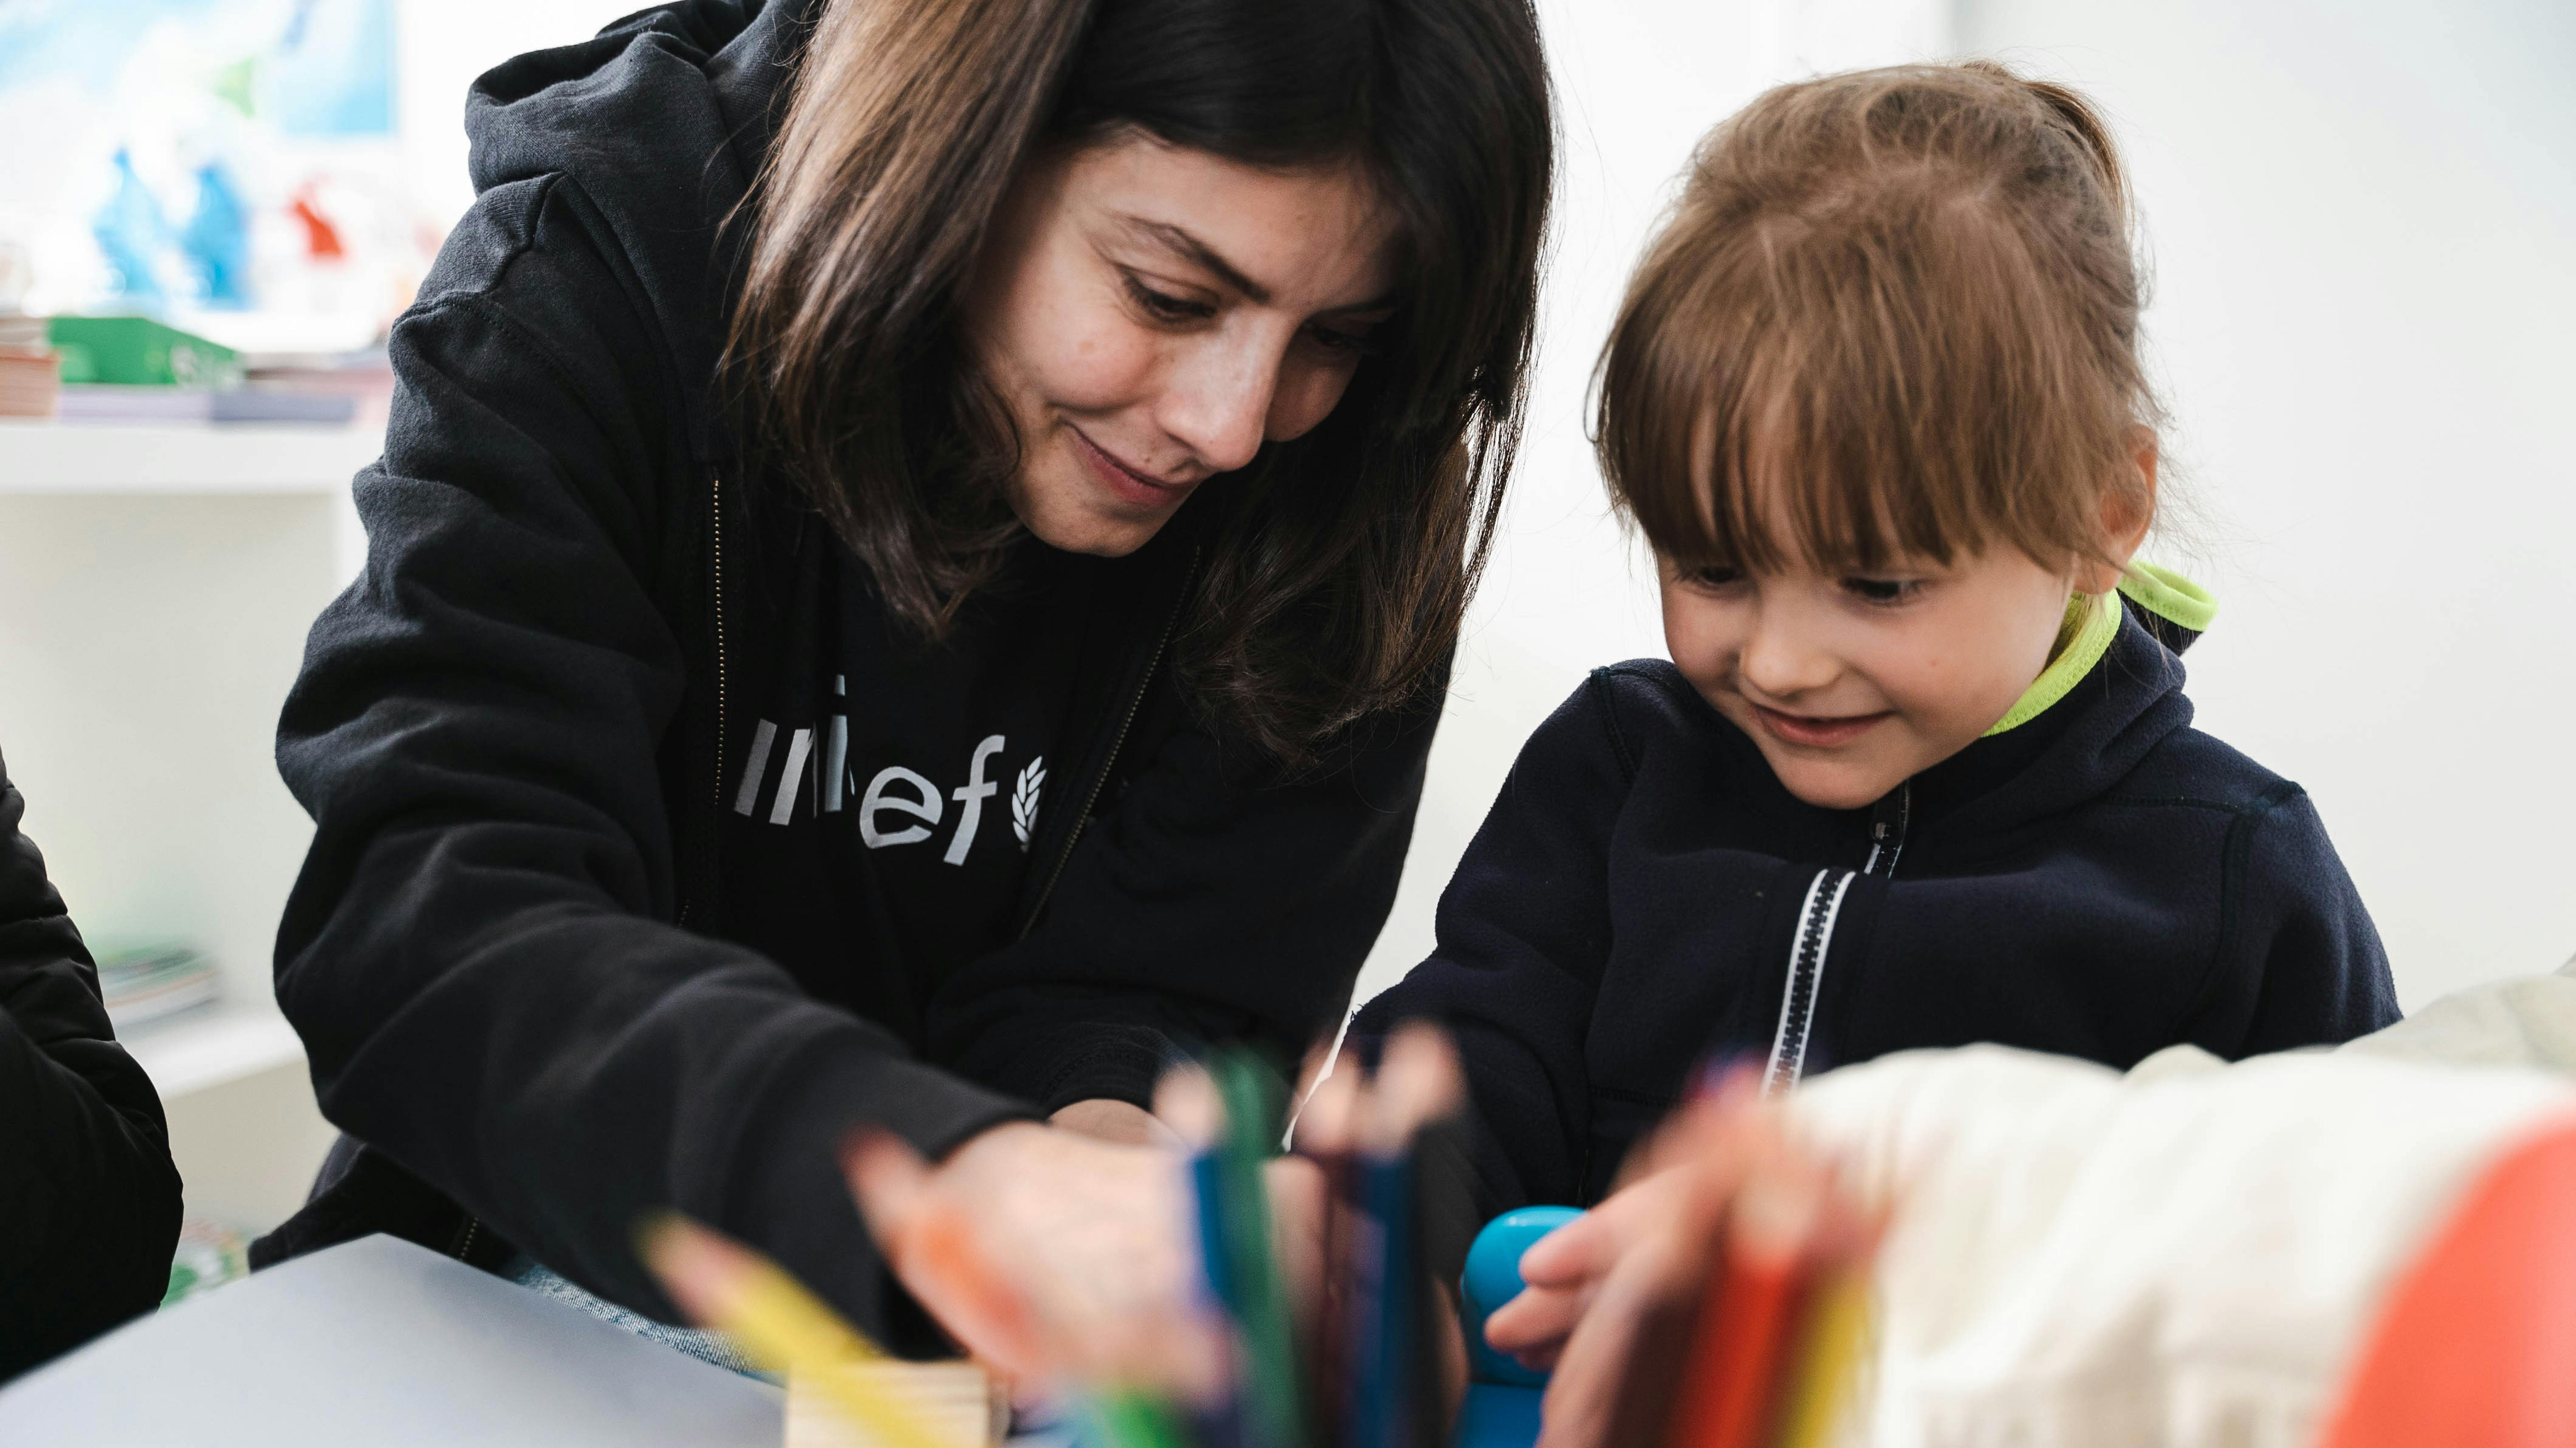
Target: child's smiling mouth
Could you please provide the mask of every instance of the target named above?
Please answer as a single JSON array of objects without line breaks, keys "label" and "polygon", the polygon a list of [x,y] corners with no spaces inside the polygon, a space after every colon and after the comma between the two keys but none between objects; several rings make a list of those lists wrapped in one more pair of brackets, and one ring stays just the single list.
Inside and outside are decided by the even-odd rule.
[{"label": "child's smiling mouth", "polygon": [[1848,744],[1879,723],[1893,717],[1893,711],[1841,717],[1810,717],[1791,714],[1747,701],[1766,732],[1782,742],[1797,746],[1816,748],[1833,748]]}]

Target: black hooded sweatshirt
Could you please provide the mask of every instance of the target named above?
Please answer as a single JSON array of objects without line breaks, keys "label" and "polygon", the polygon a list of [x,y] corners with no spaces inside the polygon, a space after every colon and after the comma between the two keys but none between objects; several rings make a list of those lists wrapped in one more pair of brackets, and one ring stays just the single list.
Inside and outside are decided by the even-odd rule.
[{"label": "black hooded sweatshirt", "polygon": [[1635,1141],[1672,1109],[1703,1062],[1749,1060],[1774,1084],[1901,1049],[1995,1042],[2127,1067],[2164,1046],[2188,1041],[2227,1058],[2353,1038],[2398,1019],[2388,964],[2374,928],[2305,793],[2190,725],[2177,646],[2196,636],[2128,600],[2105,652],[2054,705],[1919,774],[1869,810],[1839,811],[1804,804],[1782,786],[1756,746],[1663,659],[1597,669],[1526,745],[1437,909],[1438,951],[1359,1014],[1351,1038],[1366,1055],[1404,1018],[1443,1021],[1458,1040],[1476,1106],[1472,1148],[1483,1216],[1530,1203],[1593,1204]]},{"label": "black hooded sweatshirt", "polygon": [[[255,1249],[261,1264],[380,1229],[495,1267],[519,1250],[615,1302],[669,1315],[629,1244],[646,1209],[676,1207],[761,1247],[870,1329],[908,1322],[843,1185],[837,1149],[861,1125],[886,1127],[933,1157],[988,1126],[1096,1096],[1143,1104],[1177,1044],[1245,1040],[1284,1064],[1341,1017],[1358,966],[1392,902],[1439,702],[1363,723],[1321,764],[1288,776],[1187,698],[1171,667],[1210,510],[1226,505],[1218,478],[1137,555],[1088,568],[1076,594],[1001,602],[1005,619],[1058,614],[1037,697],[1013,697],[1007,636],[949,664],[903,652],[856,563],[791,491],[744,462],[710,396],[741,232],[720,230],[760,162],[803,31],[783,6],[699,0],[632,16],[589,43],[517,58],[479,80],[467,111],[477,198],[389,343],[399,383],[383,458],[355,483],[371,546],[364,575],[319,618],[280,728],[280,770],[318,828],[277,942],[277,996],[306,1043],[323,1112],[349,1135],[304,1212]],[[951,715],[970,727],[899,769],[842,757]],[[934,886],[973,918],[945,929]]]},{"label": "black hooded sweatshirt", "polygon": [[181,1216],[181,1183],[168,1149],[163,1109],[150,1080],[114,1038],[89,954],[46,875],[41,855],[19,829],[25,805],[0,762],[0,1245],[0,1382],[156,1306],[166,1289]]}]

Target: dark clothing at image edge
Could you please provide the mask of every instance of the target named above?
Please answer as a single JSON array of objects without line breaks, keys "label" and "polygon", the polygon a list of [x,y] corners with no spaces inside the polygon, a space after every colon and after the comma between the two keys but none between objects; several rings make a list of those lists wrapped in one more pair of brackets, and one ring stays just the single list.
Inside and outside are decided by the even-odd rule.
[{"label": "dark clothing at image edge", "polygon": [[[1286,1064],[1345,1010],[1355,972],[1393,900],[1439,703],[1364,723],[1324,766],[1289,779],[1185,700],[1170,667],[1212,495],[1096,580],[1079,677],[1019,714],[1049,729],[1043,760],[969,737],[881,790],[877,843],[852,844],[865,771],[821,780],[836,717],[902,706],[879,679],[848,675],[855,637],[837,603],[853,562],[786,487],[744,468],[709,397],[737,251],[718,235],[766,147],[799,31],[773,8],[701,1],[635,15],[589,43],[517,58],[478,81],[467,111],[477,198],[390,341],[399,384],[383,459],[355,484],[371,547],[363,577],[318,620],[280,728],[279,766],[318,830],[278,938],[278,998],[306,1043],[323,1112],[354,1139],[305,1211],[254,1249],[260,1264],[381,1229],[492,1266],[521,1251],[617,1303],[671,1313],[628,1246],[639,1213],[673,1206],[760,1246],[863,1325],[901,1337],[919,1327],[867,1240],[836,1163],[854,1129],[880,1125],[934,1155],[990,1126],[1092,1096],[1139,1102],[1183,1043],[1239,1038]],[[997,866],[1002,945],[966,961],[917,960],[876,863],[934,808],[943,818],[914,852],[951,850],[979,801],[971,848],[1026,852]]]},{"label": "dark clothing at image edge", "polygon": [[2399,1019],[2382,943],[2305,792],[2192,727],[2181,665],[2131,603],[2107,652],[2067,695],[2030,722],[1983,739],[1907,783],[1903,812],[1814,808],[1787,793],[1751,739],[1720,715],[1668,661],[1636,661],[1598,670],[1530,738],[1438,907],[1436,953],[1360,1013],[1350,1038],[1365,1054],[1405,1017],[1441,1020],[1455,1033],[1473,1086],[1478,1211],[1598,1200],[1632,1145],[1674,1106],[1702,1061],[1772,1062],[1802,936],[1805,1074],[1905,1049],[1994,1042],[2125,1066],[2183,1041],[2229,1058],[2356,1037]]},{"label": "dark clothing at image edge", "polygon": [[181,1184],[169,1152],[163,1108],[146,1073],[117,1042],[101,999],[93,960],[49,880],[38,848],[19,830],[25,803],[0,760],[0,1382],[157,1306],[168,1285],[181,1216]]}]

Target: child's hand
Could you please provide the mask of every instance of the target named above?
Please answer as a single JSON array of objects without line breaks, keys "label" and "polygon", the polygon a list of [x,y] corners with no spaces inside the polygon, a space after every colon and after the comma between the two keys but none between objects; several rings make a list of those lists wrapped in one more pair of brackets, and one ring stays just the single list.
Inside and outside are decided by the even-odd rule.
[{"label": "child's hand", "polygon": [[[1623,1166],[1618,1189],[1582,1217],[1548,1234],[1527,1251],[1519,1264],[1526,1290],[1487,1317],[1486,1341],[1534,1370],[1552,1370],[1580,1319],[1623,1262],[1634,1275],[1658,1249],[1651,1244],[1682,1227],[1714,1225],[1700,1220],[1712,1206],[1696,1199],[1713,1184],[1719,1197],[1743,1169],[1751,1150],[1747,1138],[1773,1129],[1759,1101],[1758,1077],[1748,1070],[1727,1075],[1712,1094],[1692,1103],[1638,1148]],[[1701,1180],[1708,1173],[1721,1174],[1714,1184]]]},{"label": "child's hand", "polygon": [[1486,1317],[1486,1341],[1535,1371],[1553,1370],[1569,1338],[1609,1276],[1687,1206],[1681,1199],[1692,1184],[1686,1171],[1665,1169],[1623,1188],[1580,1218],[1548,1234],[1525,1253],[1520,1264],[1525,1290]]},{"label": "child's hand", "polygon": [[[1487,1318],[1487,1341],[1533,1366],[1554,1368],[1544,1405],[1540,1448],[1589,1448],[1640,1432],[1659,1437],[1664,1424],[1620,1424],[1623,1389],[1648,1360],[1674,1357],[1648,1347],[1693,1332],[1698,1302],[1724,1251],[1775,1256],[1801,1252],[1818,1243],[1855,1245],[1868,1237],[1861,1214],[1844,1201],[1829,1170],[1786,1137],[1776,1106],[1761,1100],[1753,1075],[1745,1071],[1685,1106],[1639,1154],[1632,1180],[1593,1211],[1535,1243],[1520,1262],[1527,1290]],[[1648,1392],[1648,1412],[1664,1410],[1663,1392]],[[1631,1412],[1642,1395],[1628,1392]]]}]

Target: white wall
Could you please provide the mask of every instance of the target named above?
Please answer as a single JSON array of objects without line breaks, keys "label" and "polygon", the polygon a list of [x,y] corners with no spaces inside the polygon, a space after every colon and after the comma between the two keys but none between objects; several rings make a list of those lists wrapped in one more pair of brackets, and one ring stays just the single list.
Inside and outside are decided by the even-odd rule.
[{"label": "white wall", "polygon": [[222,969],[228,999],[265,1000],[277,920],[312,831],[271,762],[275,724],[312,619],[336,591],[332,500],[321,496],[0,496],[0,745],[27,800],[25,830],[45,854],[52,879],[95,946],[173,937],[205,949]]},{"label": "white wall", "polygon": [[2385,0],[2164,0],[2152,6],[2061,0],[1963,0],[1959,42],[2077,83],[2109,109],[2134,166],[2158,282],[2148,327],[2176,420],[2171,443],[2212,520],[2204,573],[2221,592],[2222,617],[2189,659],[2200,724],[2310,790],[2380,926],[2407,1006],[2479,979],[2549,970],[2576,951],[2576,835],[2563,822],[2576,807],[2576,612],[2566,605],[2576,574],[2576,476],[2568,437],[2576,380],[2576,8],[2557,0],[2431,6]]},{"label": "white wall", "polygon": [[462,120],[467,87],[484,71],[520,53],[580,42],[614,20],[646,7],[647,0],[399,0],[397,47],[400,81],[397,103],[402,144],[424,203],[445,223],[462,213],[474,198],[466,169],[468,149]]}]

